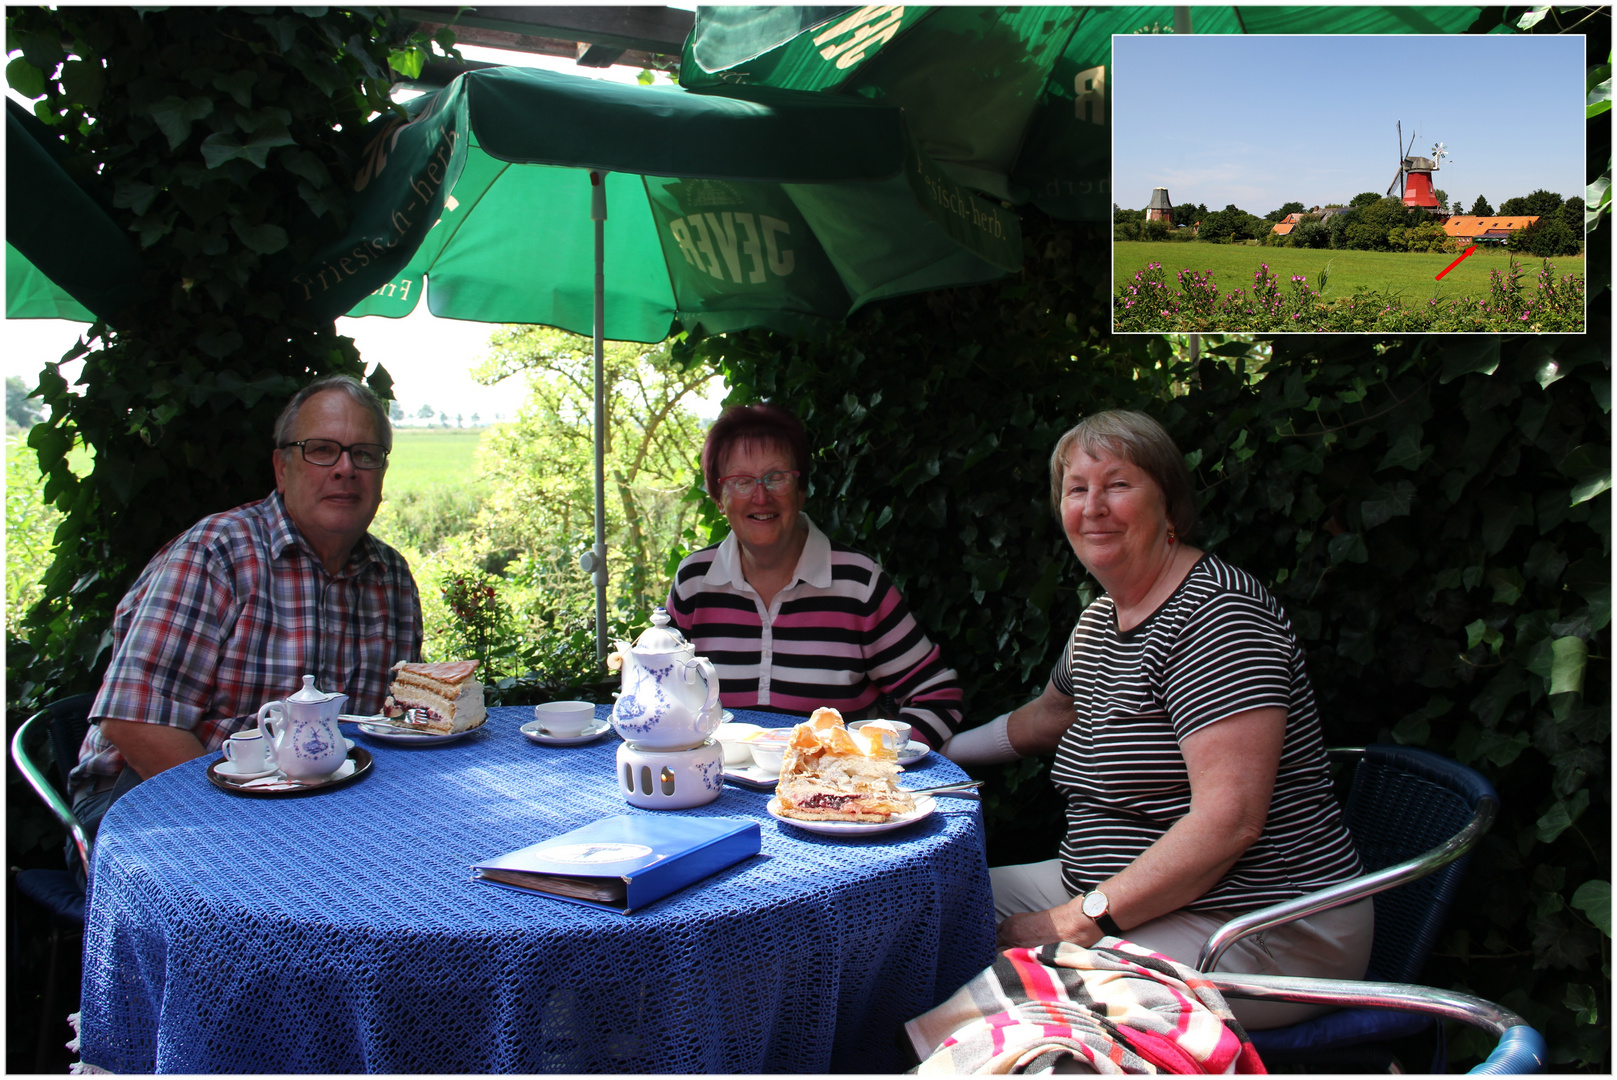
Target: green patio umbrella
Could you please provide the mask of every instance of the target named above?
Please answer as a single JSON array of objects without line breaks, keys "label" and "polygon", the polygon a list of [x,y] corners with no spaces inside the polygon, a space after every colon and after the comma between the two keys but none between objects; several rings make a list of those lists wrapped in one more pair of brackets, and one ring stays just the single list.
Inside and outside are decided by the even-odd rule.
[{"label": "green patio umbrella", "polygon": [[1462,32],[1478,20],[1480,7],[1060,7],[908,6],[831,7],[700,7],[680,66],[682,86],[728,93],[759,87],[798,89],[901,106],[916,143],[956,182],[999,199],[1036,205],[1053,216],[1075,220],[1111,220],[1110,125],[1111,36],[1138,33],[1357,34]]},{"label": "green patio umbrella", "polygon": [[[1004,238],[957,238],[941,223],[937,200],[919,201],[914,190],[942,177],[908,142],[899,110],[858,100],[765,90],[743,98],[664,87],[628,86],[526,69],[506,68],[468,73],[437,94],[427,111],[457,114],[469,138],[457,147],[448,203],[440,219],[404,270],[348,314],[403,317],[424,295],[437,317],[556,326],[586,335],[593,331],[593,198],[603,193],[610,211],[605,228],[605,337],[650,343],[665,339],[674,323],[715,332],[762,326],[795,333],[824,326],[881,297],[994,279],[1021,264],[1016,218],[980,199],[974,210]],[[589,172],[604,174],[604,189],[590,183]]]},{"label": "green patio umbrella", "polygon": [[424,296],[433,315],[468,320],[554,326],[594,337],[596,365],[596,538],[585,564],[596,580],[598,649],[606,647],[603,339],[660,342],[678,325],[714,333],[762,326],[789,333],[813,332],[882,297],[991,280],[1021,265],[1020,239],[1015,216],[958,188],[909,140],[898,109],[862,101],[767,89],[740,96],[692,93],[676,87],[627,86],[525,69],[503,68],[468,73],[418,108],[416,121],[461,133],[444,157],[445,209],[405,269],[348,314],[406,316]]}]

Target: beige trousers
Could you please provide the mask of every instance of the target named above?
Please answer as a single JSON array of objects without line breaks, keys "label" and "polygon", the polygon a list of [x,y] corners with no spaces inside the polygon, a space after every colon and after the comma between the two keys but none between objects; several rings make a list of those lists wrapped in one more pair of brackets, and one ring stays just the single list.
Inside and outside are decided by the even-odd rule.
[{"label": "beige trousers", "polygon": [[[1241,939],[1223,954],[1215,970],[1233,973],[1283,975],[1352,980],[1362,979],[1368,964],[1374,929],[1373,900],[1367,899]],[[1019,913],[1043,911],[1074,899],[1062,880],[1060,859],[989,869],[997,920]],[[1201,946],[1219,926],[1235,916],[1233,912],[1181,910],[1129,929],[1123,937],[1189,966],[1195,965]],[[1328,1011],[1330,1007],[1230,999],[1229,1004],[1240,1025],[1250,1030],[1285,1026]]]}]

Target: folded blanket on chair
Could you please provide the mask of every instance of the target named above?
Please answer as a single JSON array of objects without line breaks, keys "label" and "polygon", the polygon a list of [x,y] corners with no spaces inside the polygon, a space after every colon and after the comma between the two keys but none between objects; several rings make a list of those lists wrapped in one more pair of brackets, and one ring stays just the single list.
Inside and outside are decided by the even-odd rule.
[{"label": "folded blanket on chair", "polygon": [[1266,1069],[1220,993],[1194,970],[1130,942],[1108,936],[1089,950],[1070,943],[1005,950],[996,961],[942,1004],[905,1025],[920,1061],[919,1073],[999,1073],[1048,1071],[1065,1058],[1064,1068],[1105,1073],[1265,1073]]}]

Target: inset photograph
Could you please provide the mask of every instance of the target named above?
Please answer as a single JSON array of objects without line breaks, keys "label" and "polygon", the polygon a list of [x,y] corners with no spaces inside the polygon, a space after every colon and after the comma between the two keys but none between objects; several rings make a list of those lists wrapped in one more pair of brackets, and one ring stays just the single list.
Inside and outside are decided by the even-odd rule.
[{"label": "inset photograph", "polygon": [[1113,328],[1115,332],[1580,333],[1585,330],[1585,45],[1583,36],[1268,36],[1119,35],[1113,38]]}]

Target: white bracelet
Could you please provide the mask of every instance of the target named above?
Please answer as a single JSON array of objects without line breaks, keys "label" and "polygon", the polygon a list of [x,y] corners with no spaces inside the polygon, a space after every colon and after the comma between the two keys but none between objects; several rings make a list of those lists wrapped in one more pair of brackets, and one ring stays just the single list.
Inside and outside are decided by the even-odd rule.
[{"label": "white bracelet", "polygon": [[995,764],[1013,761],[1022,757],[1013,748],[1008,735],[1008,721],[1011,714],[1007,712],[997,717],[992,721],[973,729],[955,734],[938,752],[952,761],[961,764]]}]

